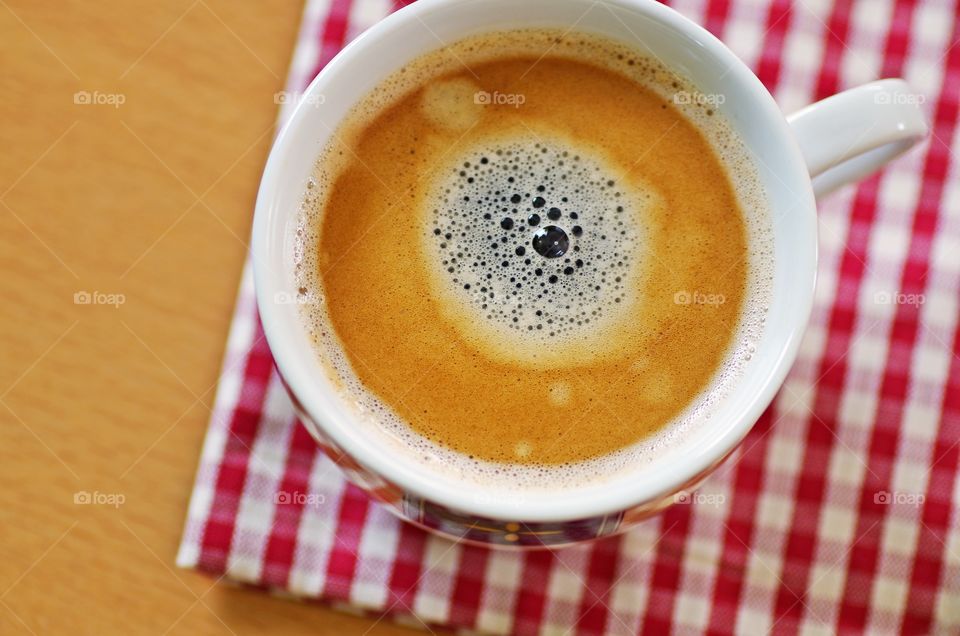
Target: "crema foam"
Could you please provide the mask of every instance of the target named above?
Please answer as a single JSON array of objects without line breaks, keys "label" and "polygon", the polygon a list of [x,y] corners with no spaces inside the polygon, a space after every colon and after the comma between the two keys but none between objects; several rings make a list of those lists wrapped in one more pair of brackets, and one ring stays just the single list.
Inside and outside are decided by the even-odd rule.
[{"label": "crema foam", "polygon": [[552,488],[601,480],[644,462],[709,422],[710,414],[748,363],[763,328],[773,266],[767,201],[746,148],[717,109],[723,100],[699,92],[690,82],[625,44],[576,32],[523,29],[472,37],[418,59],[386,79],[357,105],[329,141],[305,194],[296,240],[296,276],[304,324],[313,336],[318,354],[369,436],[455,477],[514,488]]}]

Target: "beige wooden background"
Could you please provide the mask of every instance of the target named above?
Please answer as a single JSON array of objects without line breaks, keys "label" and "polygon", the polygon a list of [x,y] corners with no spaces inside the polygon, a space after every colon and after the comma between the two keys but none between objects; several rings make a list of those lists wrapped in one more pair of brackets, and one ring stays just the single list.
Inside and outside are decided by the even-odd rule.
[{"label": "beige wooden background", "polygon": [[[198,0],[132,1],[0,0],[0,451],[0,634],[393,634],[410,630],[228,586],[172,567],[216,381],[248,235],[259,176],[269,148],[276,111],[273,96],[282,86],[300,20],[301,0]],[[121,506],[74,504],[74,494],[83,491],[124,497]],[[124,297],[121,306],[75,304],[74,295],[85,291]],[[75,104],[77,91],[86,91],[102,104]]]}]

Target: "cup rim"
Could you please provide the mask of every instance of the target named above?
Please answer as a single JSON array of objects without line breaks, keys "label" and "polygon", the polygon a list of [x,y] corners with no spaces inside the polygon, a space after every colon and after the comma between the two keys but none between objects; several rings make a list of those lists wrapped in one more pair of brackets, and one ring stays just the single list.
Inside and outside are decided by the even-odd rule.
[{"label": "cup rim", "polygon": [[674,494],[711,470],[740,443],[773,399],[795,359],[812,309],[817,259],[815,206],[811,181],[798,144],[788,124],[769,92],[755,75],[725,44],[694,22],[654,0],[607,0],[612,5],[642,14],[666,26],[687,33],[729,68],[729,74],[747,87],[748,96],[762,112],[770,134],[781,147],[792,173],[789,189],[802,199],[800,208],[807,235],[808,250],[809,284],[790,292],[795,318],[778,343],[777,358],[772,370],[760,383],[748,406],[736,415],[736,421],[705,443],[684,453],[684,457],[653,477],[615,487],[531,495],[520,508],[496,498],[466,497],[462,485],[429,478],[428,471],[416,471],[414,462],[402,462],[384,446],[368,443],[350,426],[351,414],[340,406],[331,378],[313,373],[307,360],[317,355],[312,349],[305,351],[281,325],[281,314],[298,308],[271,302],[280,289],[265,263],[278,260],[273,243],[281,221],[290,214],[276,205],[281,174],[302,123],[309,114],[310,97],[323,94],[330,78],[343,67],[359,64],[384,34],[421,19],[422,14],[459,3],[463,0],[420,0],[381,20],[351,42],[313,79],[276,138],[266,163],[257,198],[251,247],[257,303],[263,330],[281,377],[307,415],[338,448],[364,468],[402,489],[434,504],[490,519],[515,520],[519,516],[529,522],[559,522],[613,514]]}]

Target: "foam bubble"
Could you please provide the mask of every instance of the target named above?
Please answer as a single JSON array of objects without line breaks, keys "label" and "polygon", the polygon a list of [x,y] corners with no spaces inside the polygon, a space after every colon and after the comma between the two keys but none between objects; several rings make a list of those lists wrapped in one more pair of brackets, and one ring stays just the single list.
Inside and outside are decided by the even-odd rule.
[{"label": "foam bubble", "polygon": [[533,449],[531,444],[525,441],[521,441],[516,444],[514,450],[516,457],[520,458],[524,458],[530,455]]},{"label": "foam bubble", "polygon": [[474,97],[480,89],[476,84],[466,79],[457,78],[446,81],[432,83],[425,87],[421,102],[421,109],[426,117],[434,124],[449,130],[459,132],[465,131],[477,123],[482,113],[482,107]]},{"label": "foam bubble", "polygon": [[644,221],[660,199],[652,185],[625,177],[601,156],[563,140],[528,133],[468,148],[449,163],[454,167],[437,178],[425,202],[424,241],[425,262],[432,265],[434,288],[449,319],[474,346],[507,362],[536,366],[569,365],[591,361],[618,347],[618,325],[631,318],[644,269]]},{"label": "foam bubble", "polygon": [[572,391],[569,383],[561,381],[553,383],[550,387],[548,393],[548,398],[550,402],[558,406],[565,406],[569,405],[571,401]]}]

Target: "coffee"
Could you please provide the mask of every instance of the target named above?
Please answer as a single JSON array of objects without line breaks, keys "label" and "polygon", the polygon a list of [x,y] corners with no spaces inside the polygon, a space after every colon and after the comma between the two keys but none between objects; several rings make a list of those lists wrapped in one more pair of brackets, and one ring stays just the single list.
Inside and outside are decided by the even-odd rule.
[{"label": "coffee", "polygon": [[547,31],[508,31],[472,38],[423,57],[380,84],[347,118],[320,159],[304,203],[298,267],[305,320],[315,337],[318,352],[355,403],[379,426],[415,451],[490,473],[505,466],[573,470],[586,462],[624,463],[633,449],[655,447],[670,429],[704,415],[749,355],[749,339],[760,327],[768,252],[763,243],[763,198],[740,143],[715,110],[721,99],[703,94],[668,68],[622,44],[584,34]]}]

